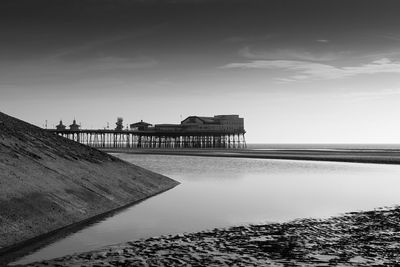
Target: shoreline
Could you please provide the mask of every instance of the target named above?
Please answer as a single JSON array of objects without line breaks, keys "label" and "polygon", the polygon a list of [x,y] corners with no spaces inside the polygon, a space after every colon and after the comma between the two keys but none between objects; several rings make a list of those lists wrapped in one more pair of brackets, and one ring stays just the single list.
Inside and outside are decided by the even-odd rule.
[{"label": "shoreline", "polygon": [[262,159],[293,160],[310,161],[331,161],[338,162],[361,163],[386,164],[400,164],[400,150],[396,149],[358,149],[346,150],[310,149],[274,149],[262,150],[240,149],[225,149],[227,150],[217,149],[130,149],[122,148],[120,149],[100,149],[104,152],[109,153],[142,154],[157,155],[196,156],[213,157],[251,158]]},{"label": "shoreline", "polygon": [[178,185],[178,184],[172,187],[148,196],[144,198],[114,209],[94,216],[86,219],[63,227],[44,234],[39,236],[34,237],[12,246],[0,249],[0,266],[11,266],[10,263],[16,262],[21,259],[25,256],[43,247],[80,230],[83,228],[112,216],[120,212],[125,209],[138,204],[152,197],[154,197],[167,191],[172,189]]},{"label": "shoreline", "polygon": [[28,264],[27,266],[132,266],[211,266],[264,266],[268,265],[277,266],[330,266],[334,265],[347,266],[395,266],[400,260],[399,250],[400,228],[400,207],[396,206],[388,208],[381,208],[370,211],[352,212],[326,219],[300,219],[289,222],[241,226],[222,228],[199,232],[155,237],[105,247],[101,249],[89,252],[70,255],[54,259]]},{"label": "shoreline", "polygon": [[[210,230],[196,233],[187,233],[167,236],[155,237],[128,242],[124,244],[108,246],[98,250],[70,255],[37,263],[26,264],[30,266],[41,266],[58,264],[60,266],[101,266],[126,265],[145,266],[150,263],[157,265],[175,265],[182,266],[186,264],[201,265],[224,265],[255,266],[271,264],[283,265],[292,264],[296,266],[301,265],[340,264],[344,266],[367,265],[374,263],[378,254],[380,262],[390,264],[398,261],[384,255],[385,246],[394,246],[398,239],[397,234],[400,230],[395,227],[395,234],[392,240],[387,241],[385,235],[390,231],[393,224],[400,224],[400,208],[396,207],[362,212],[352,212],[322,220],[310,219],[300,219],[287,222],[258,225],[240,226]],[[375,237],[375,232],[367,233],[369,243],[362,244],[361,235],[353,237],[356,241],[348,244],[353,252],[348,253],[347,246],[341,247],[343,243],[329,239],[333,237],[349,241],[348,234],[362,233],[364,225],[369,229],[375,229],[382,230],[382,236]],[[206,156],[211,153],[216,157],[223,155],[228,158],[238,150],[225,150],[221,151],[211,150],[186,150],[184,151],[173,151],[175,156],[181,154],[187,155]],[[172,152],[169,150],[142,150],[138,151],[129,151],[135,154],[164,154]],[[321,238],[321,236],[326,241],[311,245],[316,246],[317,255],[304,244]],[[248,151],[240,151],[245,157],[247,153],[264,157],[265,151]],[[286,150],[281,152],[300,155],[309,152],[302,150]],[[368,247],[367,251],[355,251],[357,244],[361,243],[364,247]],[[334,249],[329,249],[319,253],[321,248],[325,249],[325,244],[331,245],[336,242]],[[378,151],[385,156],[399,152],[382,150]],[[364,150],[355,154],[365,153],[370,154],[375,152]],[[308,235],[314,237],[305,241],[301,239]],[[341,155],[342,151],[336,152],[331,154]],[[199,253],[193,258],[187,255]],[[370,224],[370,220],[375,220],[374,225]],[[127,150],[117,150],[119,154]],[[241,242],[233,242],[233,238]],[[319,153],[313,149],[312,153]],[[338,226],[342,228],[338,233]],[[245,257],[241,257],[244,250]],[[376,256],[369,256],[372,252]],[[362,219],[362,224],[358,223]],[[252,239],[248,240],[249,235]]]}]

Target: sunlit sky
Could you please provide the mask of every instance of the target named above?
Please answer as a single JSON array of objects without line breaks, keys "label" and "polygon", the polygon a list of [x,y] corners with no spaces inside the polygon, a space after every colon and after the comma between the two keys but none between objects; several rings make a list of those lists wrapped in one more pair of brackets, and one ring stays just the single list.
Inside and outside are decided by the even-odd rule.
[{"label": "sunlit sky", "polygon": [[238,114],[245,118],[246,138],[249,143],[400,143],[400,2],[388,0],[365,1],[361,0],[177,0],[142,0],[1,0],[0,7],[0,111],[42,127],[47,119],[49,127],[54,127],[60,120],[69,125],[75,117],[85,128],[104,128],[108,123],[114,128],[117,117],[122,116],[125,124],[143,120],[152,123],[178,123],[187,116],[194,115]]}]

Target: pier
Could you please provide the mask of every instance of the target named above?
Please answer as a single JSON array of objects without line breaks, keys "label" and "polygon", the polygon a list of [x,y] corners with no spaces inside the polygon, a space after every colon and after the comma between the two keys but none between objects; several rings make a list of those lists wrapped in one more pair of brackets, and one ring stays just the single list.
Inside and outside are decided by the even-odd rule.
[{"label": "pier", "polygon": [[181,122],[181,124],[157,124],[152,127],[151,124],[141,121],[130,125],[129,129],[122,129],[122,118],[118,118],[117,126],[114,130],[108,129],[80,129],[74,121],[69,130],[60,122],[56,129],[48,129],[47,131],[54,133],[74,141],[96,148],[123,148],[127,149],[150,148],[165,148],[169,149],[194,148],[206,148],[239,149],[246,148],[245,132],[243,125],[243,119],[236,115],[219,115],[212,117],[205,117],[191,116]]},{"label": "pier", "polygon": [[89,146],[97,148],[246,148],[244,132],[180,132],[146,131],[135,131],[127,130],[123,131],[107,130],[95,130],[87,129],[75,131],[71,130],[56,130],[50,129],[46,131],[55,133],[64,137]]}]

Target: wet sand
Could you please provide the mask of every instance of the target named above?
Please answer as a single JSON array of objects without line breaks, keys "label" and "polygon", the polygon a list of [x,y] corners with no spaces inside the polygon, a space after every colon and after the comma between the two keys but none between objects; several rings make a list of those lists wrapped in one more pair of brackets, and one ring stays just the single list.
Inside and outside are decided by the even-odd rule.
[{"label": "wet sand", "polygon": [[131,149],[122,148],[118,149],[101,149],[104,151],[110,153],[148,154],[163,155],[201,156],[214,157],[227,157],[250,158],[270,159],[293,160],[331,161],[342,162],[368,163],[387,164],[400,164],[400,150],[396,149],[311,149],[275,149],[261,150],[239,149]]},{"label": "wet sand", "polygon": [[109,246],[96,251],[78,254],[32,264],[28,266],[330,266],[334,265],[347,266],[397,266],[400,262],[400,207],[393,207],[364,212],[354,212],[323,220],[309,219],[302,219],[284,223],[242,226],[223,229],[216,229],[208,231],[150,238],[118,245]]}]

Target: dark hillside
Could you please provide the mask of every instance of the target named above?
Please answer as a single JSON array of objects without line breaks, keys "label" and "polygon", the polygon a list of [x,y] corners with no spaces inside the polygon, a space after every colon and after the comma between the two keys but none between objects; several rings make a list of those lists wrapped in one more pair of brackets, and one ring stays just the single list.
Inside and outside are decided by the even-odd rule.
[{"label": "dark hillside", "polygon": [[4,114],[0,112],[0,249],[7,247],[40,235],[140,200],[176,186],[177,182],[171,179],[125,162],[102,152],[44,131],[42,129]]}]

